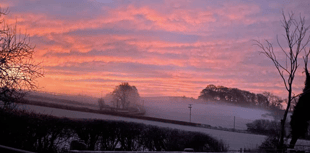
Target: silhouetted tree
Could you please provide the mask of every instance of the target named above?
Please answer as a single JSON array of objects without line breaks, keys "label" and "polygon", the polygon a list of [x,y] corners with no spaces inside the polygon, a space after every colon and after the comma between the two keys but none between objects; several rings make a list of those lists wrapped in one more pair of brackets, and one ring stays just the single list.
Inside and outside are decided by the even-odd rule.
[{"label": "silhouetted tree", "polygon": [[266,108],[269,106],[269,102],[267,98],[262,94],[255,94],[248,91],[242,90],[235,88],[229,88],[222,86],[216,86],[211,84],[201,91],[199,98],[208,101],[218,101],[236,104],[238,105],[251,106],[258,106]]},{"label": "silhouetted tree", "polygon": [[[296,97],[295,95],[291,101],[291,104],[289,110],[291,112],[293,112],[296,105],[299,99],[300,94],[299,96],[298,94]],[[287,105],[288,101],[287,98],[286,100],[285,98],[284,101]]]},{"label": "silhouetted tree", "polygon": [[248,91],[243,91],[243,95],[248,103],[253,104],[251,105],[255,105],[256,96],[257,95]]},{"label": "silhouetted tree", "polygon": [[281,103],[285,102],[284,101],[284,100],[277,96],[272,93],[268,92],[263,92],[262,95],[263,95],[267,98],[269,106],[269,108],[274,109],[281,109],[282,107]]},{"label": "silhouetted tree", "polygon": [[293,113],[291,117],[291,123],[290,121],[292,138],[289,146],[293,149],[298,138],[305,135],[308,130],[308,122],[310,119],[310,76],[307,68],[308,56],[310,52],[310,49],[309,51],[304,58],[305,66],[305,73],[306,75],[305,86],[303,90],[303,92],[299,97],[298,101],[294,109]]},{"label": "silhouetted tree", "polygon": [[125,82],[127,83],[122,83],[118,86],[116,87],[112,93],[113,101],[115,107],[120,108],[128,108],[131,102],[132,103],[136,103],[140,98],[138,91],[135,86],[130,86],[129,83]]},{"label": "silhouetted tree", "polygon": [[266,40],[266,45],[256,40],[256,45],[262,50],[261,52],[269,58],[273,62],[281,77],[285,86],[285,88],[288,92],[288,103],[282,120],[281,121],[281,133],[279,143],[279,149],[283,149],[284,142],[285,128],[285,124],[292,97],[292,89],[293,81],[295,77],[295,73],[298,68],[298,60],[300,52],[305,49],[306,45],[310,42],[310,38],[307,38],[303,41],[309,28],[305,26],[305,18],[300,17],[299,22],[293,18],[293,13],[290,13],[287,18],[283,12],[282,14],[283,16],[282,25],[285,31],[284,37],[286,40],[288,48],[283,48],[277,37],[277,41],[279,46],[281,50],[284,54],[286,58],[286,65],[281,64],[274,51],[272,43]]},{"label": "silhouetted tree", "polygon": [[262,94],[257,94],[257,105],[261,107],[265,107],[265,108],[269,106],[269,102],[267,98],[268,97],[266,97]]},{"label": "silhouetted tree", "polygon": [[216,96],[217,92],[216,91],[216,86],[212,84],[210,85],[209,85],[204,89],[202,90],[200,94],[199,99],[203,99],[207,101],[213,101]]},{"label": "silhouetted tree", "polygon": [[[22,35],[16,33],[16,26],[12,26],[5,24],[3,19],[1,23],[2,27],[0,29],[0,101],[4,102],[4,107],[7,108],[11,104],[22,98],[26,92],[26,90],[32,90],[36,88],[35,79],[44,75],[41,72],[38,64],[34,62],[33,58],[34,48],[30,44],[28,35]],[[5,15],[5,11],[0,10],[0,16]]]},{"label": "silhouetted tree", "polygon": [[248,123],[246,124],[247,128],[247,131],[258,134],[275,135],[279,135],[280,127],[280,123],[275,121],[266,120],[262,119],[258,119],[260,120],[256,120],[250,123]]},{"label": "silhouetted tree", "polygon": [[104,99],[103,98],[99,98],[98,100],[98,104],[101,111],[104,107],[105,103],[104,104]]}]

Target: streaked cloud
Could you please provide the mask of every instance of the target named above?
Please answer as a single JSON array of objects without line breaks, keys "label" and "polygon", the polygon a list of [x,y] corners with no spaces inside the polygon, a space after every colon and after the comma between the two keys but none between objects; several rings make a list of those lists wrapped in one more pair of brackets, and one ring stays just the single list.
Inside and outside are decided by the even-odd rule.
[{"label": "streaked cloud", "polygon": [[[309,21],[308,1],[246,1],[238,0],[234,1],[176,0],[141,1],[119,0],[114,1],[106,0],[56,0],[52,1],[44,0],[2,0],[0,4],[2,8],[9,8],[10,12],[4,17],[7,23],[12,24],[17,23],[18,29],[29,34],[31,41],[36,47],[35,60],[43,62],[46,77],[39,79],[39,90],[70,94],[86,94],[99,97],[102,93],[109,93],[121,82],[127,82],[136,86],[142,96],[182,96],[197,97],[200,91],[209,84],[221,85],[243,89],[258,93],[265,91],[273,92],[284,97],[286,92],[282,82],[272,62],[259,53],[259,49],[253,45],[253,39],[263,40],[267,39],[275,44],[275,50],[279,50],[275,41],[277,35],[281,36],[285,31],[281,29],[282,9],[287,12],[294,11],[297,16],[300,12]],[[295,91],[297,95],[302,90],[304,77],[301,69],[297,73]]]}]

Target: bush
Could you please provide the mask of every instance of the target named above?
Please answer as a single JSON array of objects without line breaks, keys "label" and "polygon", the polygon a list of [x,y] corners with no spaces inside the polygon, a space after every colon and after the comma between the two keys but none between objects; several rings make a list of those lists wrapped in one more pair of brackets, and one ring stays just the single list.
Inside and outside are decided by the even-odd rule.
[{"label": "bush", "polygon": [[6,145],[8,146],[31,151],[42,152],[59,152],[60,150],[59,145],[71,137],[71,133],[68,127],[68,119],[64,119],[43,115],[32,113],[28,113],[24,111],[16,111],[6,112],[0,109],[0,124],[4,126],[0,126],[1,135],[0,140],[0,144]]},{"label": "bush", "polygon": [[[282,152],[279,147],[280,137],[280,135],[278,134],[276,135],[272,135],[267,137],[264,142],[260,145],[258,149],[259,149],[260,152],[271,153]],[[283,139],[285,140],[284,145],[284,149],[288,147],[286,144],[287,144],[287,140]]]},{"label": "bush", "polygon": [[152,151],[162,151],[166,150],[166,148],[165,144],[163,140],[167,138],[166,134],[169,129],[165,128],[161,128],[154,126],[147,126],[144,130],[142,134],[143,139],[144,137],[143,145],[147,150]]},{"label": "bush", "polygon": [[246,125],[247,127],[247,131],[251,132],[252,133],[258,134],[271,135],[277,135],[280,130],[280,123],[275,121],[266,120],[262,119],[258,120],[256,120],[251,123],[247,123]]},{"label": "bush", "polygon": [[73,120],[65,118],[60,118],[21,111],[14,111],[8,112],[0,109],[0,135],[1,133],[0,144],[20,149],[37,152],[64,152],[69,150],[70,142],[84,142],[87,150],[107,150],[114,151],[118,145],[122,151],[139,151],[143,150],[156,151],[183,151],[184,148],[193,148],[197,151],[227,151],[228,147],[221,142],[205,134],[194,132],[188,132],[174,129],[164,128],[142,124],[119,121],[89,120]]}]

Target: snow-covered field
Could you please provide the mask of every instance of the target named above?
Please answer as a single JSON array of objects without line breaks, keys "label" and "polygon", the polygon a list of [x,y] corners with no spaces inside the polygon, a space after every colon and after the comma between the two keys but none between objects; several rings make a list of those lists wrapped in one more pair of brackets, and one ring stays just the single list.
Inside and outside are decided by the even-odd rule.
[{"label": "snow-covered field", "polygon": [[24,109],[38,113],[47,114],[56,116],[61,117],[76,118],[95,119],[114,120],[118,120],[131,122],[142,123],[150,125],[153,125],[161,127],[166,127],[179,129],[189,131],[193,131],[205,133],[210,135],[218,139],[222,139],[224,143],[229,145],[231,151],[232,150],[237,150],[241,148],[254,148],[262,142],[265,138],[265,136],[249,134],[224,131],[197,127],[177,125],[175,124],[166,123],[151,121],[137,119],[106,115],[91,113],[72,111],[45,107],[29,105],[20,105],[19,108]]},{"label": "snow-covered field", "polygon": [[[272,116],[265,115],[270,112],[263,110],[232,106],[208,103],[192,99],[187,99],[167,97],[159,97],[155,98],[142,98],[141,106],[142,104],[146,110],[146,116],[183,121],[189,121],[189,104],[193,104],[191,114],[191,122],[206,124],[213,126],[228,128],[234,128],[234,116],[235,118],[235,125],[236,129],[246,130],[246,123],[249,123],[257,119],[266,119],[273,120]],[[63,117],[76,118],[114,120],[118,120],[141,123],[163,127],[167,127],[190,131],[196,131],[206,133],[218,139],[221,139],[230,146],[230,150],[237,150],[241,148],[255,148],[261,144],[266,137],[261,135],[248,134],[244,133],[239,133],[203,128],[189,126],[185,126],[166,123],[151,121],[129,118],[114,116],[91,113],[82,112],[51,108],[31,105],[19,105],[20,108],[40,113]],[[90,103],[95,104],[95,99],[90,99],[84,98]],[[309,142],[303,142],[299,140],[298,144],[304,144]]]},{"label": "snow-covered field", "polygon": [[[145,116],[183,121],[189,121],[190,115],[189,104],[193,104],[191,111],[191,122],[205,124],[218,127],[229,128],[234,128],[240,130],[247,130],[246,124],[258,119],[265,119],[272,120],[274,118],[265,114],[271,113],[265,110],[257,109],[253,109],[242,107],[222,105],[221,104],[209,103],[202,101],[193,99],[177,97],[148,97],[144,98],[141,98],[140,105],[143,105],[146,111]],[[70,106],[74,106],[74,104],[62,103],[64,102],[51,101],[54,99],[62,99],[71,100],[88,104],[89,105],[80,105],[83,107],[88,107],[92,109],[99,109],[96,98],[92,97],[82,96],[56,95],[45,93],[32,93],[33,95],[37,95],[43,97],[48,97],[44,100],[43,98],[37,99],[37,100],[49,103],[64,104]],[[105,103],[111,106],[110,99],[105,99]],[[32,97],[25,97],[31,100],[36,100]]]},{"label": "snow-covered field", "polygon": [[[193,131],[205,133],[210,135],[218,139],[222,139],[224,143],[229,145],[230,150],[237,150],[241,148],[255,148],[261,144],[265,140],[266,136],[252,134],[240,133],[210,129],[197,127],[177,125],[175,124],[166,123],[151,121],[137,119],[129,118],[114,116],[82,112],[65,110],[38,106],[28,105],[19,105],[19,109],[24,109],[38,113],[47,114],[62,117],[74,118],[93,119],[114,120],[118,120],[130,122],[142,123],[150,125],[153,125],[161,127],[166,127],[179,129],[189,131]],[[310,144],[310,143],[303,141],[298,140],[298,144]]]}]

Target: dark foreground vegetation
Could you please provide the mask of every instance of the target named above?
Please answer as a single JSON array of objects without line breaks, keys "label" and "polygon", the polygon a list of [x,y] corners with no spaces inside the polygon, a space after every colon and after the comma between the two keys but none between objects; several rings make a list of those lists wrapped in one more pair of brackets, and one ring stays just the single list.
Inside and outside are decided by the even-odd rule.
[{"label": "dark foreground vegetation", "polygon": [[[280,121],[273,121],[261,119],[259,119],[247,124],[247,131],[250,133],[258,134],[267,136],[266,138],[258,148],[260,152],[267,152],[267,153],[271,152],[275,152],[280,151],[281,153],[281,150],[276,150],[279,148],[277,148],[279,144],[280,140],[281,125]],[[291,128],[289,124],[290,123],[286,123],[285,133],[284,137],[287,138],[284,140],[288,141],[287,137],[288,138],[291,137],[291,131],[290,133]],[[307,132],[299,138],[306,140],[310,140],[310,133],[308,132]],[[289,147],[288,142],[284,142],[284,147],[288,148]],[[304,148],[298,148],[298,147],[294,149],[306,149]],[[308,127],[307,131],[310,131],[310,128]]]},{"label": "dark foreground vegetation", "polygon": [[84,142],[86,146],[85,150],[103,150],[144,151],[181,151],[185,148],[194,148],[195,151],[207,151],[216,152],[225,151],[229,148],[221,141],[219,141],[205,134],[194,132],[189,132],[166,128],[160,128],[155,126],[119,121],[93,120],[76,120],[65,118],[60,118],[47,115],[38,114],[15,110],[7,111],[0,109],[0,144],[7,146],[30,151],[41,152],[67,152],[70,148],[70,143],[75,140]]},{"label": "dark foreground vegetation", "polygon": [[267,120],[261,119],[257,120],[256,120],[250,123],[248,123],[246,124],[247,128],[247,132],[248,131],[251,133],[265,135],[269,136],[270,135],[275,135],[279,134],[280,128],[280,122]]}]

